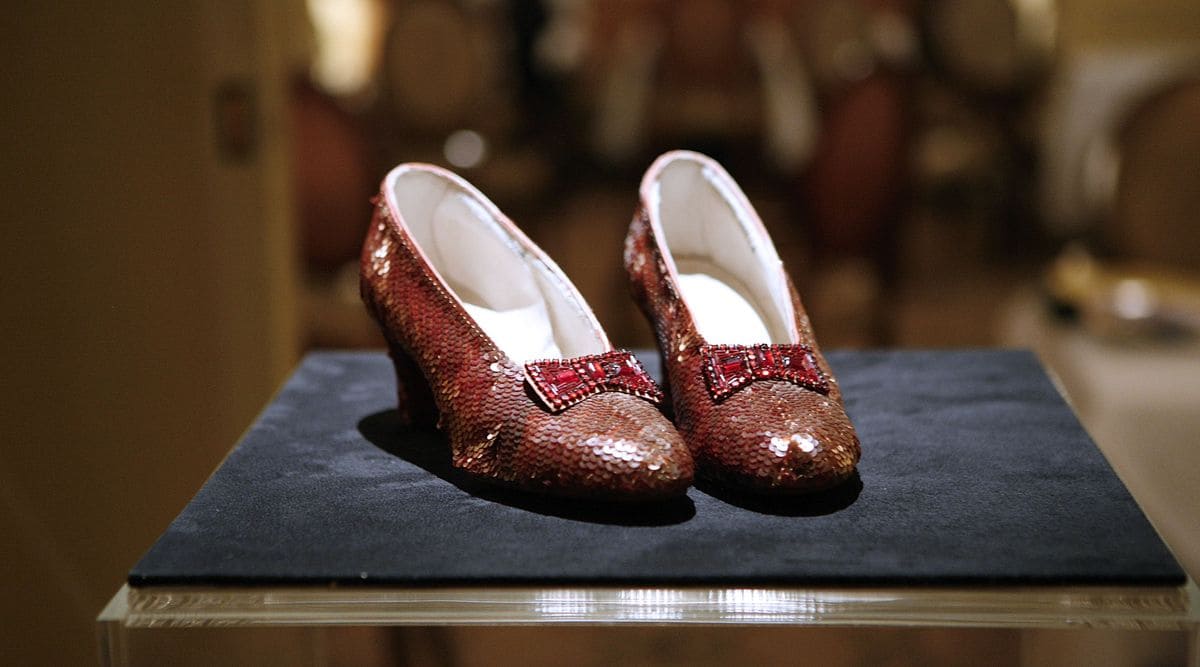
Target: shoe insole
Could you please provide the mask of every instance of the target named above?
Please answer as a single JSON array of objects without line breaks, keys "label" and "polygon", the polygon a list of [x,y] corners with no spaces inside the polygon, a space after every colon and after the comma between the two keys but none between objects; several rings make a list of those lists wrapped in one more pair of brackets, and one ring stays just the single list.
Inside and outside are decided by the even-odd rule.
[{"label": "shoe insole", "polygon": [[560,358],[564,356],[554,338],[552,325],[544,301],[538,301],[524,307],[502,310],[493,309],[463,300],[466,310],[480,327],[510,359],[520,364],[535,360]]},{"label": "shoe insole", "polygon": [[717,265],[704,260],[677,257],[676,262],[681,292],[688,306],[699,333],[710,343],[748,345],[772,342],[765,316],[753,303],[748,292],[735,277]]},{"label": "shoe insole", "polygon": [[448,195],[444,193],[433,210],[433,217],[426,249],[451,289],[459,297],[468,313],[480,327],[509,358],[519,364],[533,360],[563,357],[546,301],[547,296],[539,287],[528,261],[514,253],[504,235],[489,219],[490,214],[471,198],[461,193]]}]

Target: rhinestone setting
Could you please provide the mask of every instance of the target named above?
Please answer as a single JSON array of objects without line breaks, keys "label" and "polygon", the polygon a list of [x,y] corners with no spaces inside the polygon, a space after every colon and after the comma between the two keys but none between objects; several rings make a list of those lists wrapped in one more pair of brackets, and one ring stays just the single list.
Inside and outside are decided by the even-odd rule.
[{"label": "rhinestone setting", "polygon": [[546,406],[553,412],[564,410],[594,395],[607,391],[614,391],[632,394],[658,405],[664,398],[659,387],[649,376],[633,354],[621,349],[600,354],[567,359],[553,359],[533,361],[525,364],[526,377],[529,385]]},{"label": "rhinestone setting", "polygon": [[709,394],[718,403],[756,380],[778,379],[787,381],[824,395],[829,395],[829,382],[816,363],[812,348],[801,344],[762,344],[753,346],[731,345],[701,345],[700,352],[703,371]]}]

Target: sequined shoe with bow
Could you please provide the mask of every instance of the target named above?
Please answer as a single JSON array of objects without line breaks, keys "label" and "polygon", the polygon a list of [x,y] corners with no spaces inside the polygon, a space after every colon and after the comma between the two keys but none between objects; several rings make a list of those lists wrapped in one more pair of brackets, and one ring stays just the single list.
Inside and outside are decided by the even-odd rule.
[{"label": "sequined shoe with bow", "polygon": [[482,478],[551,495],[618,500],[643,500],[681,495],[691,483],[693,464],[688,448],[657,405],[662,393],[630,353],[614,350],[587,304],[559,268],[476,189],[452,173],[430,165],[407,164],[390,171],[383,183],[362,253],[361,290],[366,307],[382,328],[396,369],[400,416],[408,423],[436,423],[448,436],[453,465]]},{"label": "sequined shoe with bow", "polygon": [[861,453],[858,438],[843,408],[840,389],[814,338],[809,319],[763,225],[740,188],[718,163],[696,152],[674,151],[661,156],[648,170],[640,187],[640,203],[626,241],[625,260],[635,298],[655,330],[675,410],[675,422],[695,457],[698,476],[746,491],[769,493],[803,493],[832,487],[852,476]]}]

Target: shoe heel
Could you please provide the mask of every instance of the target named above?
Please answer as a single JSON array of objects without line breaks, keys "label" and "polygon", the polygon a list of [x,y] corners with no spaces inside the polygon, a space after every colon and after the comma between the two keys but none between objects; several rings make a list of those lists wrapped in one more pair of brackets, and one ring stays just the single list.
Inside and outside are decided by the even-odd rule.
[{"label": "shoe heel", "polygon": [[398,402],[397,409],[400,421],[406,426],[423,427],[435,427],[438,420],[438,410],[430,387],[419,368],[409,355],[400,345],[389,341],[389,353],[395,369]]}]

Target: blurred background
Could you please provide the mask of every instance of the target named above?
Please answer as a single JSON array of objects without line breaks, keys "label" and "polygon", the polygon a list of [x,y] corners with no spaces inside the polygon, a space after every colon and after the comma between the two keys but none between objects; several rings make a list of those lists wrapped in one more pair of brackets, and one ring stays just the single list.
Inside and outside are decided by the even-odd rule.
[{"label": "blurred background", "polygon": [[[642,171],[661,150],[692,147],[721,160],[755,203],[799,287],[824,348],[1022,346],[1035,348],[1109,459],[1193,577],[1200,573],[1200,81],[1200,3],[1185,0],[192,0],[168,3],[17,3],[0,14],[1,215],[4,221],[0,436],[0,520],[5,664],[80,664],[94,660],[92,621],[135,561],[204,481],[306,349],[378,347],[382,342],[358,301],[356,255],[371,212],[367,201],[390,166],[413,159],[449,166],[481,188],[562,265],[619,346],[650,347],[653,337],[629,300],[619,257]],[[948,631],[914,636],[905,664],[1014,663],[1029,642],[1008,631]],[[758,635],[749,630],[697,655],[664,631],[645,631],[634,644],[659,663],[734,657]],[[826,643],[832,665],[897,657],[893,636],[847,632],[802,637]],[[465,632],[419,650],[471,664],[500,636]],[[1182,657],[1183,644],[1172,640],[1139,649],[1155,665]],[[353,665],[394,659],[347,647]],[[328,646],[359,646],[350,634]]]}]

